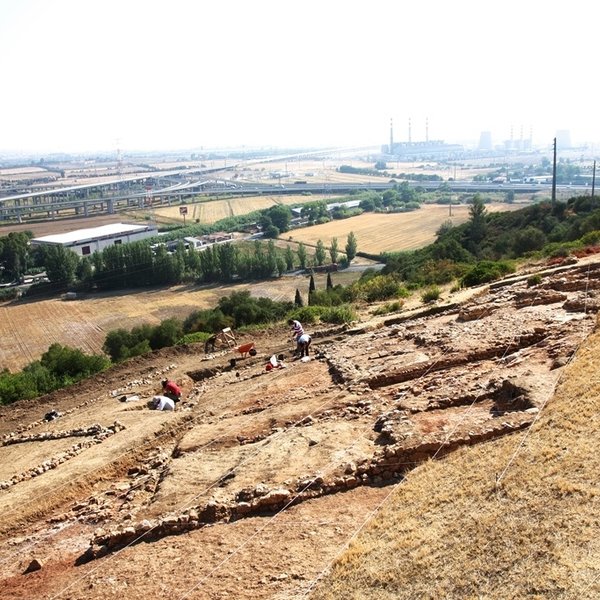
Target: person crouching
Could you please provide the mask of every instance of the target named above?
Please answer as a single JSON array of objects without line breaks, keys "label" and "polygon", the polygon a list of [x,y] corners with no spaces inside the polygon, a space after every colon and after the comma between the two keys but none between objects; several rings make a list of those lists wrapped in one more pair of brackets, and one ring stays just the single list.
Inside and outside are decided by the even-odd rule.
[{"label": "person crouching", "polygon": [[305,356],[309,357],[309,350],[312,340],[310,335],[304,332],[298,339],[298,348],[301,359]]},{"label": "person crouching", "polygon": [[164,379],[162,383],[163,396],[169,398],[175,402],[180,402],[182,392],[180,387],[172,380]]},{"label": "person crouching", "polygon": [[168,410],[175,411],[175,403],[172,399],[167,397],[163,395],[159,395],[153,397],[149,404],[150,408],[161,411]]}]

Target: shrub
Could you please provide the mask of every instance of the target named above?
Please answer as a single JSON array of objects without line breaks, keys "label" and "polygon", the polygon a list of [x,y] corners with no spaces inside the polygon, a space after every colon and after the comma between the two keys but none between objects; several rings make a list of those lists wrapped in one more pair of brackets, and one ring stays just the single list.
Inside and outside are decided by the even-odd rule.
[{"label": "shrub", "polygon": [[403,305],[403,301],[394,301],[396,302],[387,303],[379,307],[372,312],[373,315],[383,315],[391,313],[400,311]]},{"label": "shrub", "polygon": [[514,267],[509,263],[505,261],[481,261],[469,269],[469,270],[461,280],[463,285],[469,287],[483,284],[498,279],[507,274],[515,271]]},{"label": "shrub", "polygon": [[187,334],[182,337],[177,341],[177,345],[181,345],[195,343],[202,343],[206,341],[212,334],[208,332],[204,332],[200,331],[200,332],[191,333]]},{"label": "shrub", "polygon": [[421,298],[424,303],[428,303],[433,302],[439,299],[441,292],[439,288],[435,286],[431,286],[433,287],[428,288],[421,294]]},{"label": "shrub", "polygon": [[600,230],[594,230],[584,234],[581,238],[581,242],[585,245],[598,245],[600,238]]},{"label": "shrub", "polygon": [[304,306],[288,313],[288,319],[294,319],[299,321],[304,324],[316,324],[319,320],[322,308],[318,306]]},{"label": "shrub", "polygon": [[7,288],[0,289],[0,302],[5,301],[12,300],[17,298],[19,294],[19,290],[16,286]]},{"label": "shrub", "polygon": [[527,280],[527,283],[528,287],[532,287],[541,283],[542,279],[542,277],[538,274],[530,276]]},{"label": "shrub", "polygon": [[349,323],[357,319],[356,313],[351,305],[341,305],[343,306],[332,307],[323,309],[320,316],[322,322],[337,324]]}]

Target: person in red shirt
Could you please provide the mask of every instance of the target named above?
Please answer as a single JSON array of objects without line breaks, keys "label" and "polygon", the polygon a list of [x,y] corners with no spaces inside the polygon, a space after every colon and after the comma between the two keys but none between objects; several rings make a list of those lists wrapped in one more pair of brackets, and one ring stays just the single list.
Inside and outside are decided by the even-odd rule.
[{"label": "person in red shirt", "polygon": [[162,381],[163,395],[171,399],[175,402],[178,402],[181,398],[181,388],[173,381],[166,379]]}]

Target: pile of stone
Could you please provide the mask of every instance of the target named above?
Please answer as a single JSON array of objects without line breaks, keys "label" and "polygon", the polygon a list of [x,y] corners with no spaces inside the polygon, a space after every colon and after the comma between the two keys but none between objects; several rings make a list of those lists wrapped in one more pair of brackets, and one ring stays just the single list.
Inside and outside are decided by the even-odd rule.
[{"label": "pile of stone", "polygon": [[[0,490],[4,490],[17,484],[41,475],[50,470],[54,469],[65,462],[73,458],[89,447],[101,443],[106,439],[116,433],[125,429],[125,425],[115,420],[114,424],[108,427],[103,427],[99,425],[94,425],[90,428],[95,432],[88,435],[93,435],[92,439],[79,442],[75,444],[68,449],[49,459],[38,465],[18,474],[13,475],[9,480],[0,481]],[[18,440],[22,442],[27,441],[38,441],[48,439],[59,439],[62,437],[69,437],[70,432],[45,432],[47,433],[35,435],[35,439]],[[62,433],[69,433],[69,435],[59,435]],[[59,437],[52,437],[58,433]]]}]

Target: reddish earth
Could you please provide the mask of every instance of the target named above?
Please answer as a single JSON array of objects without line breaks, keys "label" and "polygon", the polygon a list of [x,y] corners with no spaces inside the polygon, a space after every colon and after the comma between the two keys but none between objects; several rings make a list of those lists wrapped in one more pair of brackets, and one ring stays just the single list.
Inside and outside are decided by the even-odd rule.
[{"label": "reddish earth", "polygon": [[[299,598],[309,596],[312,586],[409,470],[430,457],[438,458],[463,445],[479,443],[527,427],[550,396],[563,366],[594,325],[600,282],[600,262],[591,257],[587,262],[539,272],[541,283],[528,287],[527,276],[502,282],[462,303],[449,302],[345,327],[313,330],[313,353],[309,362],[291,361],[288,329],[253,336],[260,354],[230,362],[236,351],[225,348],[208,357],[196,346],[164,350],[128,362],[71,389],[0,409],[0,552],[2,599],[209,598]],[[166,375],[182,384],[185,396],[175,412],[152,412],[145,405]],[[283,352],[288,358],[286,368],[267,372],[263,367],[271,354]],[[63,415],[47,422],[44,415],[53,408]],[[119,402],[123,394],[140,396],[139,401]],[[35,558],[42,568],[26,573]]]}]

